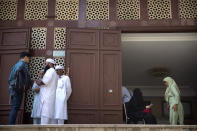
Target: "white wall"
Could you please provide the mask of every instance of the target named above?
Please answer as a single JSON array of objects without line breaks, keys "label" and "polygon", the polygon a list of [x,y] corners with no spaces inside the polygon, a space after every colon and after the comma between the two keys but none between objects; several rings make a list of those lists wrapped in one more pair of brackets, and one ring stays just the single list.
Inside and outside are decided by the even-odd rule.
[{"label": "white wall", "polygon": [[[135,88],[140,88],[143,93],[143,96],[154,97],[163,97],[165,93],[166,88],[163,86],[126,86],[129,90],[133,90]],[[183,86],[179,87],[181,92],[181,96],[188,97],[196,96],[196,93],[194,89],[190,87],[186,86]]]}]

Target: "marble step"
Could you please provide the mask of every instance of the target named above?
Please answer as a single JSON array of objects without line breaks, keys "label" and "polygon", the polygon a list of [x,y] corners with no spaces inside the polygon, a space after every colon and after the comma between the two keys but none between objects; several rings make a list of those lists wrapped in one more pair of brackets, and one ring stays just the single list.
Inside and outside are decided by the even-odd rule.
[{"label": "marble step", "polygon": [[138,125],[130,124],[67,124],[63,125],[0,125],[0,131],[197,131],[197,125],[180,125],[182,126],[177,125],[173,126],[169,125],[150,125],[136,124]]}]

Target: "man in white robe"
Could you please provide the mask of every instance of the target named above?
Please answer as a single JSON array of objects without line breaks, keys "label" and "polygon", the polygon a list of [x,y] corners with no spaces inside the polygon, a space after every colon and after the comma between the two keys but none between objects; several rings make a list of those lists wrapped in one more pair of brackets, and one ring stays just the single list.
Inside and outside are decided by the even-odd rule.
[{"label": "man in white robe", "polygon": [[70,80],[69,77],[63,74],[64,67],[62,66],[56,66],[56,68],[55,68],[57,72],[57,73],[59,76],[56,92],[56,96],[55,109],[55,114],[56,124],[64,124],[64,120],[67,120],[68,119],[67,110],[67,102],[70,96],[72,91],[71,86]]},{"label": "man in white robe", "polygon": [[41,82],[37,81],[36,83],[39,85],[43,85],[40,89],[40,104],[38,108],[38,113],[40,114],[41,118],[41,124],[53,124],[55,123],[54,116],[55,107],[56,91],[58,79],[58,76],[54,68],[55,61],[52,59],[47,59],[46,62],[46,66],[48,70],[45,73]]}]

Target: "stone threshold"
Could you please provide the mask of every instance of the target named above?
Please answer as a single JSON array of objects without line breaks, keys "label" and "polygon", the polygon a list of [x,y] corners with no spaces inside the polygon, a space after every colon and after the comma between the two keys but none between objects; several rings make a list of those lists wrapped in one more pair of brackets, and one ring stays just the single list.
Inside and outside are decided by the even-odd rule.
[{"label": "stone threshold", "polygon": [[197,125],[152,125],[136,124],[138,125],[132,124],[73,124],[55,125],[52,124],[48,125],[32,125],[29,124],[25,125],[0,125],[0,131],[39,131],[37,130],[44,131],[84,131],[197,131]]}]

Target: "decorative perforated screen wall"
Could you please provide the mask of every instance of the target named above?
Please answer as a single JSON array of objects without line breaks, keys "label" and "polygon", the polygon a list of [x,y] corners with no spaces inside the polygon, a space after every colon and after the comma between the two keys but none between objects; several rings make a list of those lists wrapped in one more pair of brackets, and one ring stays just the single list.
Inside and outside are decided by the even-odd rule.
[{"label": "decorative perforated screen wall", "polygon": [[56,8],[55,12],[56,16],[56,20],[78,20],[79,8],[79,0],[56,0]]},{"label": "decorative perforated screen wall", "polygon": [[30,48],[33,49],[45,49],[46,47],[46,40],[47,28],[43,27],[34,27],[36,28],[32,28],[32,34],[30,35],[32,35]]},{"label": "decorative perforated screen wall", "polygon": [[47,15],[48,15],[48,0],[26,0],[25,3],[25,14],[24,16],[26,20],[45,20]]},{"label": "decorative perforated screen wall", "polygon": [[197,0],[179,0],[179,10],[180,18],[185,19],[197,19]]},{"label": "decorative perforated screen wall", "polygon": [[170,19],[172,18],[171,11],[171,0],[148,0],[148,13],[149,19]]},{"label": "decorative perforated screen wall", "polygon": [[29,68],[31,79],[38,79],[38,77],[40,70],[44,69],[45,63],[45,57],[31,57],[30,60]]},{"label": "decorative perforated screen wall", "polygon": [[108,20],[109,18],[109,0],[86,0],[86,19],[89,20]]},{"label": "decorative perforated screen wall", "polygon": [[65,49],[66,43],[66,28],[62,28],[58,27],[54,29],[54,48],[57,49]]},{"label": "decorative perforated screen wall", "polygon": [[65,57],[54,57],[55,62],[55,66],[59,65],[64,66],[65,66]]},{"label": "decorative perforated screen wall", "polygon": [[119,20],[135,20],[140,19],[140,1],[138,0],[118,0],[117,3],[117,16]]},{"label": "decorative perforated screen wall", "polygon": [[0,0],[0,20],[16,20],[17,14],[17,8],[18,0]]}]

